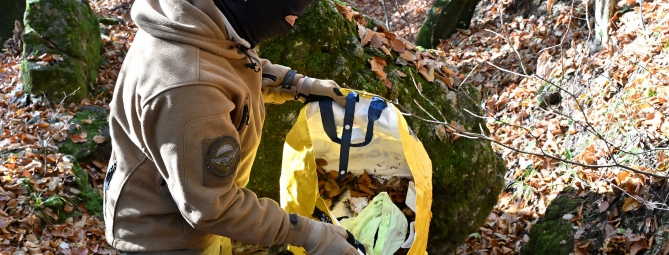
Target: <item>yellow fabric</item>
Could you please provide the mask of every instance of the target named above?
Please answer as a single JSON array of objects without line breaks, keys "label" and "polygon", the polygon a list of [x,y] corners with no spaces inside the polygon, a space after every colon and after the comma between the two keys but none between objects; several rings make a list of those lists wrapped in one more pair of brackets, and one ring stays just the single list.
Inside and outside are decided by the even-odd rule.
[{"label": "yellow fabric", "polygon": [[[294,213],[315,219],[311,215],[315,206],[327,214],[338,224],[318,192],[318,188],[314,149],[307,119],[307,110],[311,105],[307,105],[301,110],[296,122],[287,135],[283,153],[282,170],[280,182],[281,192],[280,204],[288,213]],[[432,169],[431,162],[422,144],[416,137],[411,135],[407,123],[400,113],[390,102],[387,106],[397,113],[397,134],[401,139],[402,149],[414,181],[417,195],[416,208],[416,221],[415,225],[416,235],[414,242],[408,253],[409,255],[427,254],[426,250],[431,217],[432,189]],[[301,247],[288,247],[294,254],[307,254]],[[360,97],[370,99],[376,95],[361,91],[357,91]],[[342,89],[342,94],[347,94],[352,90]],[[377,134],[381,137],[386,134]],[[383,115],[389,111],[384,110]],[[349,166],[355,163],[349,162]],[[375,127],[375,138],[377,136]]]},{"label": "yellow fabric", "polygon": [[[406,132],[400,132],[406,158],[412,170],[416,192],[416,209],[417,207],[415,226],[416,237],[412,246],[408,253],[410,255],[427,254],[426,248],[428,239],[429,227],[432,216],[432,212],[430,210],[432,202],[432,166],[431,161],[421,142],[415,137]],[[408,130],[408,126],[405,119],[398,113],[399,117],[399,130]]]},{"label": "yellow fabric", "polygon": [[231,239],[229,238],[220,236],[217,240],[206,248],[202,254],[203,255],[232,255],[232,248]]}]

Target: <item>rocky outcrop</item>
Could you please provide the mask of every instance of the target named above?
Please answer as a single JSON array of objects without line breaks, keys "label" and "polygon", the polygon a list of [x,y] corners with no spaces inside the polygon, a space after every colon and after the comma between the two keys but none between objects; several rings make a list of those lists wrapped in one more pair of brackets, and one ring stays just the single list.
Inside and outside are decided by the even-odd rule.
[{"label": "rocky outcrop", "polygon": [[573,198],[569,192],[565,192],[551,202],[547,209],[545,216],[532,226],[529,236],[531,241],[522,247],[520,254],[569,254],[574,252],[574,235],[576,231],[574,225],[566,215],[578,215],[578,210],[583,204],[584,200],[577,198]]},{"label": "rocky outcrop", "polygon": [[24,44],[23,59],[21,69],[23,86],[23,90],[34,95],[45,94],[58,101],[71,93],[67,100],[73,102],[78,102],[88,96],[89,90],[95,83],[100,62],[102,43],[98,19],[86,1],[72,0],[28,0],[25,15],[25,30],[22,37]]},{"label": "rocky outcrop", "polygon": [[417,44],[426,48],[433,48],[439,45],[440,43],[439,39],[447,39],[458,29],[463,29],[468,27],[469,25],[479,0],[437,0],[429,11],[425,21],[421,27],[417,39]]},{"label": "rocky outcrop", "polygon": [[[362,45],[357,24],[347,19],[335,9],[333,3],[327,0],[316,0],[303,16],[299,18],[293,32],[288,35],[264,42],[259,49],[260,56],[277,63],[288,66],[310,77],[333,79],[343,86],[368,91],[382,96],[395,103],[404,112],[427,117],[417,104],[423,106],[431,115],[441,119],[440,111],[449,123],[452,121],[464,126],[467,131],[479,132],[482,127],[485,131],[485,122],[463,111],[479,112],[479,92],[466,86],[454,90],[439,79],[430,82],[411,65],[407,65],[394,51],[388,54],[374,47]],[[431,124],[408,116],[407,120],[426,148],[433,163],[433,216],[428,247],[431,254],[446,254],[454,252],[458,245],[470,234],[476,231],[491,211],[503,186],[504,163],[493,151],[488,142],[463,138],[451,141],[448,136],[442,137],[443,126]],[[293,124],[302,105],[296,102],[280,105],[267,105],[265,125],[262,140],[254,166],[249,187],[262,196],[278,198],[278,181],[280,174],[280,165],[285,135]],[[372,70],[369,62],[374,56],[388,63],[384,70],[392,86],[387,87]],[[423,98],[414,84],[412,78],[422,87]],[[454,85],[459,83],[458,77],[449,77],[455,79]],[[375,28],[370,20],[367,28]],[[435,107],[431,106],[427,99],[433,102]],[[419,54],[432,54],[427,51]]]}]

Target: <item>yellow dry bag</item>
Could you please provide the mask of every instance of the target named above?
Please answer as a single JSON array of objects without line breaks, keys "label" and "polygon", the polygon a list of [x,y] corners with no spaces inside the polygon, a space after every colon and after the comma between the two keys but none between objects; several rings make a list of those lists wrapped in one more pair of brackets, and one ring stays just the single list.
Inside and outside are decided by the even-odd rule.
[{"label": "yellow dry bag", "polygon": [[[415,234],[411,236],[413,243],[408,251],[410,255],[427,254],[426,249],[431,216],[432,190],[432,167],[431,162],[422,144],[408,126],[400,111],[381,97],[366,92],[341,89],[347,96],[346,109],[330,100],[309,103],[301,110],[296,122],[287,135],[283,151],[282,170],[280,181],[280,204],[287,212],[300,214],[318,220],[340,225],[319,193],[316,159],[326,159],[329,168],[337,169],[340,179],[350,173],[359,177],[365,171],[371,175],[387,179],[391,177],[412,178],[406,205],[410,199],[414,201],[415,221],[411,223],[411,229],[415,230]],[[302,248],[289,247],[294,254],[306,254]],[[355,237],[360,241],[371,237]],[[366,244],[366,250],[374,249]]]}]

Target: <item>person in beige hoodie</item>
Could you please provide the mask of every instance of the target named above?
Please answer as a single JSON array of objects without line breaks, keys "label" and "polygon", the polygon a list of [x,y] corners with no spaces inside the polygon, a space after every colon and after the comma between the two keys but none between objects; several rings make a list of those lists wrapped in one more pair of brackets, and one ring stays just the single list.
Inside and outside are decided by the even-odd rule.
[{"label": "person in beige hoodie", "polygon": [[104,213],[107,242],[124,254],[231,254],[230,239],[263,245],[288,244],[304,247],[309,254],[356,254],[355,248],[347,242],[347,233],[343,228],[286,212],[273,200],[256,196],[252,191],[245,189],[259,142],[265,116],[264,104],[298,100],[303,102],[328,97],[343,105],[345,98],[334,81],[309,78],[290,69],[259,58],[252,48],[263,40],[289,32],[295,19],[302,15],[312,0],[135,0],[131,13],[138,30],[133,44],[124,61],[110,105],[110,126],[113,150],[104,185]]}]

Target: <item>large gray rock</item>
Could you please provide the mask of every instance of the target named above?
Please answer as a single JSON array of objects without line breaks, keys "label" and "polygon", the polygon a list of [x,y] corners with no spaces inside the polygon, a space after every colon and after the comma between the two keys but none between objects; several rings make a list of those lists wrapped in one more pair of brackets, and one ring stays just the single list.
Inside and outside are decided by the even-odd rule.
[{"label": "large gray rock", "polygon": [[[479,92],[466,86],[464,90],[458,91],[449,90],[445,84],[437,79],[434,83],[426,80],[411,66],[394,65],[398,55],[387,56],[377,49],[360,45],[357,26],[338,13],[329,0],[316,0],[303,16],[298,19],[294,31],[288,35],[265,42],[259,48],[260,55],[276,63],[288,66],[310,77],[327,78],[356,89],[365,90],[382,96],[399,105],[402,111],[426,116],[413,101],[416,100],[434,116],[440,116],[417,91],[409,75],[401,77],[395,70],[408,74],[412,72],[417,82],[422,83],[422,93],[428,97],[445,116],[449,122],[454,121],[464,126],[468,131],[477,132],[486,126],[482,120],[462,111],[466,109],[481,114],[479,106],[480,101]],[[454,252],[458,245],[479,228],[491,211],[503,186],[503,176],[506,168],[504,163],[493,151],[488,142],[463,138],[450,142],[448,138],[440,139],[436,134],[437,126],[408,117],[409,124],[421,140],[428,152],[433,164],[433,218],[431,224],[428,249],[431,254],[445,254]],[[278,186],[283,146],[286,133],[292,126],[302,105],[298,102],[282,105],[266,105],[267,115],[262,140],[254,166],[249,187],[262,196],[278,198],[279,190]],[[384,86],[372,71],[369,62],[372,56],[382,57],[389,65],[384,69],[393,84],[391,90]]]},{"label": "large gray rock", "polygon": [[23,58],[21,69],[22,74],[24,91],[34,94],[40,94],[44,93],[58,100],[69,94],[78,91],[73,95],[67,98],[68,101],[77,102],[88,96],[89,90],[95,83],[100,62],[100,57],[102,46],[102,40],[100,34],[100,26],[96,16],[86,1],[74,0],[28,0],[24,19],[25,29],[23,36],[24,45]]}]

